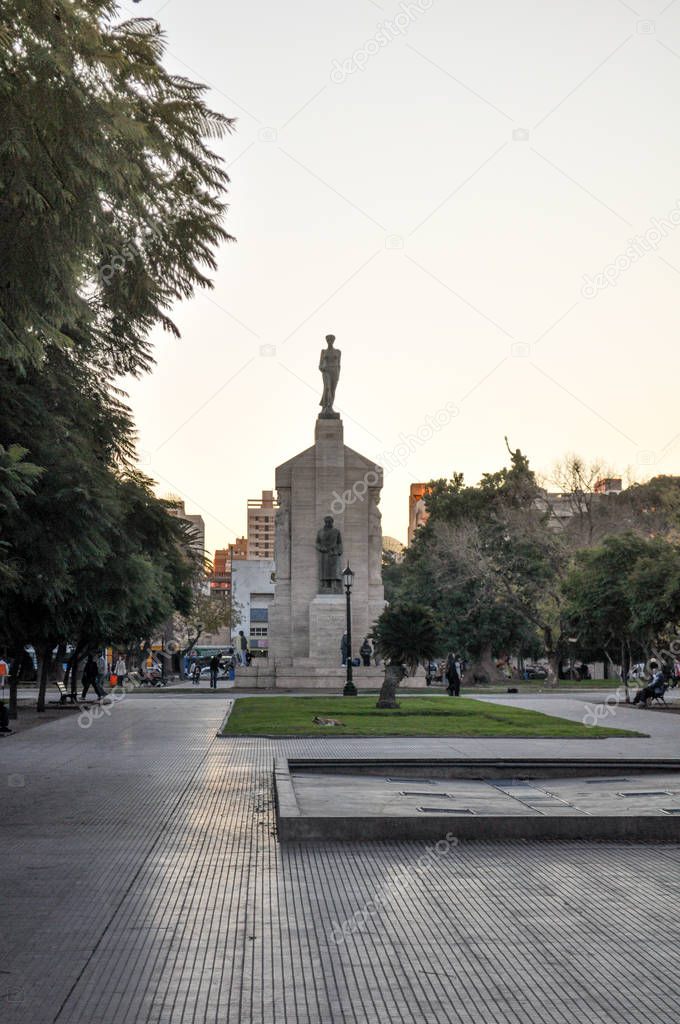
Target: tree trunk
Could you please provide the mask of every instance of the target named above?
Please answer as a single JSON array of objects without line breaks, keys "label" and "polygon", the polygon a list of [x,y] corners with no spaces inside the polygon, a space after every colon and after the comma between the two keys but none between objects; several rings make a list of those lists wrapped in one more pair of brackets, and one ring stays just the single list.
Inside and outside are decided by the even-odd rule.
[{"label": "tree trunk", "polygon": [[45,709],[45,701],[46,689],[49,677],[52,655],[52,645],[46,645],[42,653],[40,676],[37,706],[37,711],[42,713]]},{"label": "tree trunk", "polygon": [[548,655],[548,675],[545,683],[550,686],[558,686],[558,655],[554,652],[550,652]]},{"label": "tree trunk", "polygon": [[80,657],[82,651],[83,645],[80,640],[76,645],[72,654],[67,671],[70,673],[70,690],[73,695],[77,695],[78,679],[78,672]]},{"label": "tree trunk", "polygon": [[466,684],[480,684],[484,685],[496,682],[503,681],[503,677],[496,667],[490,644],[483,648],[478,657],[473,660],[466,672]]},{"label": "tree trunk", "polygon": [[398,708],[399,705],[396,699],[396,692],[400,682],[407,674],[403,665],[395,664],[397,665],[386,665],[384,680],[376,707],[379,708]]},{"label": "tree trunk", "polygon": [[559,677],[559,656],[554,642],[552,629],[548,626],[543,629],[545,651],[548,661],[548,675],[546,681],[547,686],[557,686]]}]

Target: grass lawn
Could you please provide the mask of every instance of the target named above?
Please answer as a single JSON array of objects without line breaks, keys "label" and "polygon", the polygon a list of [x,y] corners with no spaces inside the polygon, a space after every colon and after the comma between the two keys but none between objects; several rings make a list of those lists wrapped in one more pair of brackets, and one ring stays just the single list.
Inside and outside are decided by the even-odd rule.
[{"label": "grass lawn", "polygon": [[[376,709],[376,696],[349,697],[252,697],[237,699],[224,731],[227,736],[255,735],[278,736],[287,735],[412,736],[511,737],[583,738],[594,739],[612,736],[640,736],[644,734],[621,729],[589,726],[526,709],[445,696],[401,697],[401,708],[394,710]],[[343,726],[322,726],[312,723],[315,716],[334,718],[342,722]]]}]

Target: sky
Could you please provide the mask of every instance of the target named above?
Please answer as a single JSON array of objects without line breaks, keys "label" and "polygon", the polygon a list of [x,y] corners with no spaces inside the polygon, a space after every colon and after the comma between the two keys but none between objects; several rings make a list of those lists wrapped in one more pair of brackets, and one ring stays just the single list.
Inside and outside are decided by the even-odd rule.
[{"label": "sky", "polygon": [[504,436],[548,477],[555,460],[572,451],[636,479],[680,471],[678,336],[680,277],[680,0],[574,0],[570,5],[501,0],[464,4],[433,0],[347,0],[342,2],[252,0],[238,5],[208,0],[144,0],[121,4],[121,14],[157,17],[167,36],[166,66],[205,85],[210,106],[238,120],[235,133],[216,143],[231,177],[227,229],[238,240],[219,249],[214,286],[173,309],[182,340],[154,333],[156,366],[152,375],[126,382],[139,429],[139,465],[158,482],[159,494],[176,494],[205,519],[208,551],[225,546],[246,530],[246,501],[274,486],[274,468],[312,444],[321,388],[318,360],[325,334],[334,333],[343,358],[335,405],[343,417],[346,444],[379,462],[398,449],[402,463],[386,474],[381,504],[384,533],[406,541],[409,484],[462,472],[471,484],[509,461]]}]

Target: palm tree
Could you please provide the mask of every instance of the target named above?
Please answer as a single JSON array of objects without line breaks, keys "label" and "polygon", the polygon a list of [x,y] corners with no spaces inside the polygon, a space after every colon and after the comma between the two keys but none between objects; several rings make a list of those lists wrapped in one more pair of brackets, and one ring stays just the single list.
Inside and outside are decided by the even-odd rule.
[{"label": "palm tree", "polygon": [[377,708],[395,708],[399,706],[396,700],[396,691],[400,682],[408,673],[413,675],[419,662],[433,657],[438,647],[437,627],[432,611],[425,606],[402,604],[385,610],[375,624],[372,633],[376,648],[385,661],[385,676],[377,704]]}]

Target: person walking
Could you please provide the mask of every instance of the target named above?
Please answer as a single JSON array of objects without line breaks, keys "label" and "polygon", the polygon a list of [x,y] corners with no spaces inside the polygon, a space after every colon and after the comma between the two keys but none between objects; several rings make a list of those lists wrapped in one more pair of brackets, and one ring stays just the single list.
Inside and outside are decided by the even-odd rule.
[{"label": "person walking", "polygon": [[98,677],[100,685],[108,681],[109,668],[106,653],[102,652],[97,659]]},{"label": "person walking", "polygon": [[200,685],[200,673],[201,669],[200,665],[200,661],[197,657],[193,664],[191,672],[192,684],[193,686]]},{"label": "person walking", "polygon": [[372,654],[373,653],[371,645],[368,637],[365,637],[360,648],[360,652],[364,667],[370,667]]},{"label": "person walking", "polygon": [[114,674],[117,676],[117,685],[121,687],[127,674],[127,669],[125,660],[122,654],[120,654],[115,664]]},{"label": "person walking", "polygon": [[99,676],[99,670],[97,664],[91,654],[88,654],[86,662],[83,671],[82,678],[83,690],[82,688],[81,700],[85,700],[89,688],[92,687],[99,698],[104,695],[98,682]]},{"label": "person walking", "polygon": [[447,693],[451,696],[459,697],[461,681],[457,666],[455,653],[450,651],[447,657],[444,671],[444,675],[447,685]]},{"label": "person walking", "polygon": [[211,657],[209,665],[210,671],[210,687],[217,689],[217,677],[219,669],[220,659],[219,653],[216,653]]}]

